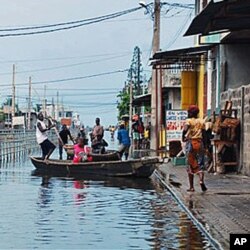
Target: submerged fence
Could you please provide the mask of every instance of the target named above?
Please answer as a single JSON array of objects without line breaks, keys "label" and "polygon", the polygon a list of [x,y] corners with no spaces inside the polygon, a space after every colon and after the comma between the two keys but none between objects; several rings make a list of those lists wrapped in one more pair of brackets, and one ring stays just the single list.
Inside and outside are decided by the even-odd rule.
[{"label": "submerged fence", "polygon": [[[18,130],[12,129],[14,130],[9,130],[3,129],[5,130],[0,130],[0,161],[6,161],[15,160],[20,157],[24,155],[30,154],[35,151],[39,150],[39,146],[36,141],[36,137],[35,130]],[[52,131],[51,130],[49,136],[52,141],[56,142],[56,134]]]}]

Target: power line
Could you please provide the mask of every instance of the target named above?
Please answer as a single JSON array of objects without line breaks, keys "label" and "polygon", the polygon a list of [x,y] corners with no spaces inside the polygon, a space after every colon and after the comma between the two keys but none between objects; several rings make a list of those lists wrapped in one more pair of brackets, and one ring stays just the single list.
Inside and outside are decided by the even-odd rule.
[{"label": "power line", "polygon": [[163,3],[160,4],[163,5],[167,5],[171,7],[183,8],[188,9],[194,9],[194,6],[196,5],[192,4],[188,4],[174,3],[163,2]]},{"label": "power line", "polygon": [[[65,30],[76,28],[83,26],[92,24],[104,21],[118,17],[137,11],[142,8],[145,8],[141,6],[139,7],[138,7],[110,14],[92,18],[77,20],[75,21],[56,23],[57,24],[40,25],[24,27],[12,28],[4,29],[0,29],[0,32],[14,32],[19,31],[34,30],[36,31],[18,33],[7,33],[0,35],[0,37],[20,36],[31,35],[39,34],[48,33]],[[174,7],[190,9],[194,9],[194,4],[188,4],[172,3],[164,2],[160,4],[163,5],[167,5],[173,8]],[[153,3],[151,3],[146,5],[149,9],[151,7]],[[54,29],[43,30],[37,31],[37,30],[41,29],[45,29],[46,28],[52,28]],[[66,26],[67,27],[62,27],[62,26]],[[58,28],[55,27],[60,27]]]},{"label": "power line", "polygon": [[27,30],[39,29],[55,27],[69,25],[80,23],[102,20],[103,18],[107,18],[108,19],[122,15],[136,11],[142,8],[143,7],[136,7],[138,8],[134,8],[123,11],[118,12],[110,14],[92,18],[78,20],[74,21],[57,23],[56,24],[42,25],[30,26],[26,27],[12,28],[4,29],[0,29],[0,32],[14,31]]},{"label": "power line", "polygon": [[[37,84],[47,84],[59,82],[71,81],[76,80],[87,79],[101,76],[114,74],[119,73],[123,73],[129,70],[125,69],[123,70],[119,70],[108,72],[107,72],[96,74],[84,76],[74,77],[61,79],[53,80],[42,81],[32,82],[32,85]],[[28,85],[28,83],[18,83],[20,84],[16,84],[16,86]],[[6,86],[10,86],[10,84],[0,84],[1,87]]]},{"label": "power line", "polygon": [[[0,63],[13,63],[13,61],[18,62],[32,62],[49,61],[68,60],[77,59],[75,60],[86,58],[101,57],[106,56],[117,55],[117,53],[105,53],[103,54],[95,54],[86,56],[68,57],[49,58],[37,59],[16,59],[10,60],[0,61]],[[125,53],[130,53],[130,51],[122,51]]]},{"label": "power line", "polygon": [[27,30],[40,29],[54,27],[69,25],[72,25],[70,26],[57,28],[46,30],[28,32],[16,33],[8,33],[0,35],[0,37],[20,36],[31,35],[39,34],[48,33],[65,30],[76,28],[83,26],[92,24],[97,23],[111,19],[124,15],[137,11],[142,8],[141,6],[136,8],[135,8],[107,15],[94,18],[85,19],[76,21],[61,23],[54,24],[50,25],[34,26],[19,28],[4,29],[0,30],[0,32],[14,31]]},{"label": "power line", "polygon": [[[65,91],[63,90],[70,91],[78,91],[76,92],[83,91],[101,91],[106,90],[104,91],[111,90],[120,90],[120,88],[97,88],[99,89],[93,88],[79,88],[75,89],[61,88],[60,86],[60,91]],[[58,90],[58,88],[50,88],[47,90]],[[39,87],[37,88],[36,86],[36,89],[44,90],[44,88],[39,88]]]},{"label": "power line", "polygon": [[[98,62],[102,62],[105,61],[119,58],[123,57],[128,56],[128,54],[124,54],[122,55],[110,57],[105,58],[97,60],[87,61],[79,63],[65,65],[57,66],[53,67],[45,68],[30,70],[17,71],[16,73],[19,74],[34,72],[48,71],[51,70],[66,68],[78,66],[86,64],[94,63]],[[11,72],[5,73],[0,73],[0,75],[8,75],[12,74]]]},{"label": "power line", "polygon": [[[70,94],[63,94],[63,97],[70,97],[75,96],[73,97],[82,96],[100,96],[101,94],[102,98],[103,96],[106,97],[101,99],[103,100],[104,99],[110,99],[110,95],[116,95],[119,93],[116,91],[108,92],[104,91],[106,92],[100,92],[96,91],[98,92],[86,93],[82,93],[74,94],[76,93]],[[29,96],[21,94],[23,95],[18,95],[19,98],[23,98],[24,99],[29,98],[27,97]],[[46,97],[53,97],[56,95],[52,94],[47,94]],[[4,95],[2,96],[6,96],[8,95]]]},{"label": "power line", "polygon": [[170,42],[167,44],[166,49],[167,49],[175,43],[175,42],[178,38],[181,33],[186,26],[188,22],[188,19],[191,17],[192,13],[192,9],[188,15],[187,15],[185,20],[184,21],[182,25],[176,33]]}]

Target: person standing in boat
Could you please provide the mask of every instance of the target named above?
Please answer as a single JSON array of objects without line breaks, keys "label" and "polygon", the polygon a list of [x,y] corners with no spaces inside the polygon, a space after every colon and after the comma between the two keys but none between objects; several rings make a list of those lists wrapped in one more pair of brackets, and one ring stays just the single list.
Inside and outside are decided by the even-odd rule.
[{"label": "person standing in boat", "polygon": [[61,141],[59,138],[59,159],[62,160],[63,150],[63,146],[68,143],[68,136],[70,139],[73,143],[73,144],[75,143],[71,134],[69,130],[65,124],[63,124],[62,129],[59,133],[59,135],[61,139]]},{"label": "person standing in boat", "polygon": [[93,132],[91,134],[91,146],[93,150],[93,153],[101,153],[101,154],[105,153],[105,147],[109,146],[108,145],[108,144],[103,138],[104,134],[104,130],[103,126],[100,125],[100,118],[96,118],[96,124],[93,129]]},{"label": "person standing in boat", "polygon": [[103,126],[100,125],[100,118],[96,118],[95,123],[96,121],[96,124],[93,129],[91,141],[96,140],[101,140],[103,138],[104,134],[104,130]]},{"label": "person standing in boat", "polygon": [[82,125],[79,132],[77,136],[77,141],[79,138],[83,138],[84,140],[84,145],[88,145],[88,139],[86,137],[86,133],[84,125]]},{"label": "person standing in boat", "polygon": [[78,138],[80,138],[81,137],[85,139],[86,135],[86,134],[85,130],[84,125],[82,125],[78,134]]},{"label": "person standing in boat", "polygon": [[51,128],[55,126],[51,124],[50,120],[49,119],[49,124],[47,127],[44,121],[44,117],[42,112],[39,112],[38,116],[36,117],[38,118],[36,126],[36,136],[37,142],[40,146],[42,150],[42,159],[46,160],[49,159],[50,155],[52,154],[56,147],[48,138],[47,131],[51,129]]},{"label": "person standing in boat", "polygon": [[127,160],[129,155],[130,144],[130,139],[128,131],[125,128],[125,127],[124,123],[122,123],[119,128],[117,135],[117,139],[118,139],[120,145],[118,151],[120,154],[120,158],[122,158],[124,152],[125,158],[125,160]]}]

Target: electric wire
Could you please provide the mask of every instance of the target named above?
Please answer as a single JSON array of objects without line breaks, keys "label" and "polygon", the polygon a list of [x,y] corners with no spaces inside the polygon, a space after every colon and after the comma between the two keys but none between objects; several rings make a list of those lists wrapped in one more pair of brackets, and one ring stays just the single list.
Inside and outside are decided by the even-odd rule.
[{"label": "electric wire", "polygon": [[16,33],[10,33],[0,34],[0,37],[21,36],[48,33],[76,28],[83,26],[101,22],[104,21],[115,18],[137,11],[143,7],[140,7],[142,6],[131,9],[111,14],[105,16],[101,16],[99,17],[86,19],[75,21],[63,23],[54,24],[50,25],[34,26],[20,28],[4,29],[0,30],[0,32],[13,31],[27,30],[34,29],[39,29],[51,27],[66,26],[64,25],[75,24],[70,26],[57,28],[46,30],[28,32]]},{"label": "electric wire", "polygon": [[[128,69],[123,69],[125,70],[118,70],[109,72],[105,72],[96,74],[83,76],[75,77],[60,79],[52,80],[42,81],[38,81],[32,82],[32,85],[37,84],[50,84],[60,82],[72,81],[77,80],[88,79],[101,76],[110,75],[119,73],[123,73],[128,71]],[[27,82],[25,83],[16,83],[16,86],[21,86],[30,84]],[[10,86],[10,84],[0,84],[0,87],[5,86]]]},{"label": "electric wire", "polygon": [[[128,56],[130,54],[122,54],[124,55],[110,57],[96,60],[81,62],[80,63],[70,64],[58,66],[46,68],[36,69],[30,70],[16,71],[16,74],[21,74],[35,72],[49,71],[52,70],[66,68],[78,66],[88,64],[99,62],[108,61],[106,60],[111,60]],[[0,75],[9,75],[14,74],[11,72],[6,72],[4,73],[0,73]]]},{"label": "electric wire", "polygon": [[186,18],[180,28],[179,28],[174,36],[170,42],[166,45],[166,49],[167,49],[173,45],[176,41],[186,26],[188,22],[188,19],[191,17],[192,13],[192,9],[189,14],[186,17]]},{"label": "electric wire", "polygon": [[24,27],[16,28],[0,29],[0,32],[12,31],[29,30],[36,29],[40,29],[54,27],[69,25],[86,22],[92,21],[96,21],[101,20],[104,18],[111,18],[129,13],[136,11],[142,8],[143,7],[138,7],[130,9],[127,10],[114,13],[101,16],[92,18],[78,20],[74,21],[58,23],[54,24],[44,25],[40,25]]},{"label": "electric wire", "polygon": [[[122,16],[139,10],[140,9],[145,7],[141,6],[139,7],[138,7],[110,14],[92,18],[78,20],[74,21],[52,24],[36,26],[20,27],[16,28],[0,29],[0,32],[10,32],[31,30],[35,30],[36,31],[18,33],[10,33],[0,34],[0,38],[1,37],[20,36],[31,35],[48,33],[65,30],[76,28],[83,26],[101,22],[104,21]],[[188,4],[172,3],[164,2],[160,4],[163,5],[167,5],[171,7],[172,8],[174,7],[191,9],[195,8],[193,4]],[[55,29],[43,30],[37,31],[37,30],[41,29],[45,29],[46,28],[53,28]],[[145,6],[147,8],[153,4],[154,3],[151,3]],[[67,26],[65,27],[60,27],[62,26]],[[55,28],[55,27],[59,27],[60,28]],[[65,25],[70,25],[68,26]]]}]

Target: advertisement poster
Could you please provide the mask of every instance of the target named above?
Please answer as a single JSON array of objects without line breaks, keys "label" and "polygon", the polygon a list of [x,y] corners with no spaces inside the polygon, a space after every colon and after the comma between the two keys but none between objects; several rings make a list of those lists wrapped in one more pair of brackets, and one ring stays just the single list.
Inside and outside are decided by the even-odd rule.
[{"label": "advertisement poster", "polygon": [[185,121],[187,118],[187,111],[183,110],[167,110],[166,113],[166,123],[167,137],[167,141],[176,140],[181,140],[182,136],[182,132],[185,122]]},{"label": "advertisement poster", "polygon": [[23,125],[24,127],[25,123],[24,120],[24,116],[15,116],[15,118],[14,116],[12,120],[13,126],[16,125]]}]

